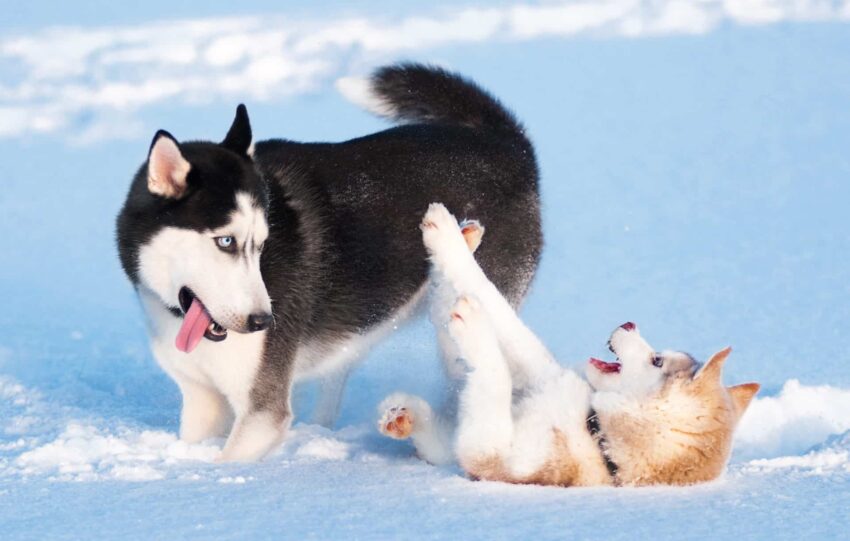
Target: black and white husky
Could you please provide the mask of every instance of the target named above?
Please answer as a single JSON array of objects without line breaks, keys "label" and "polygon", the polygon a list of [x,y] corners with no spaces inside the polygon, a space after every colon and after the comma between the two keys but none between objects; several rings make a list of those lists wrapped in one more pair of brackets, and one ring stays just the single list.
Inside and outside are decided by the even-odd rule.
[{"label": "black and white husky", "polygon": [[[536,165],[533,148],[516,119],[491,96],[466,79],[436,68],[407,64],[379,69],[369,81],[376,112],[406,124],[343,143],[302,143],[274,139],[253,144],[246,107],[240,106],[223,142],[180,142],[162,130],[154,136],[147,160],[137,172],[117,222],[117,239],[122,265],[137,291],[148,316],[153,355],[183,392],[180,437],[189,443],[228,434],[221,460],[256,460],[283,440],[292,417],[290,391],[294,380],[322,376],[324,388],[314,417],[318,423],[333,423],[349,368],[374,342],[408,316],[426,293],[429,265],[417,225],[430,202],[441,201],[456,215],[473,217],[488,223],[487,243],[476,252],[477,261],[515,307],[523,298],[536,269],[542,245]],[[440,329],[438,337],[447,361],[457,357],[452,340]]]}]

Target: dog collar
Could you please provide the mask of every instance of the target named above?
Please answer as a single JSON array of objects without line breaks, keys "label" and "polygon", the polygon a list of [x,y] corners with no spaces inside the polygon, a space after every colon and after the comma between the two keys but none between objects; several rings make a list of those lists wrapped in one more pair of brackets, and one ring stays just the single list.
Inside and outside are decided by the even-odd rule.
[{"label": "dog collar", "polygon": [[596,442],[598,446],[607,470],[615,485],[619,485],[617,475],[619,470],[618,466],[610,457],[608,451],[608,441],[601,429],[597,412],[591,407],[588,412],[586,420],[586,426],[589,433]]}]

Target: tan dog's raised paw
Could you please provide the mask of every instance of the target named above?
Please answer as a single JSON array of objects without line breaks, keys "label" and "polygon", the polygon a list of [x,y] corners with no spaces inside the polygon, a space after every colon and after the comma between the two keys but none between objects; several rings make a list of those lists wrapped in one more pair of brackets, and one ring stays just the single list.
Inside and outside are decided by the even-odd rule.
[{"label": "tan dog's raised paw", "polygon": [[386,410],[379,423],[379,430],[382,434],[395,439],[407,439],[412,434],[414,425],[413,415],[406,407],[395,406]]},{"label": "tan dog's raised paw", "polygon": [[462,235],[463,235],[470,252],[474,253],[477,249],[480,246],[485,229],[477,220],[464,220],[460,225]]}]

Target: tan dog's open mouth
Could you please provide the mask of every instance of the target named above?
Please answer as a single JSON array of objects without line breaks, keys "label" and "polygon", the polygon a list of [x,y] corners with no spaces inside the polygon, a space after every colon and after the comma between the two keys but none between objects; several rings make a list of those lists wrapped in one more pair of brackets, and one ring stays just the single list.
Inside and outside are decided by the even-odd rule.
[{"label": "tan dog's open mouth", "polygon": [[598,370],[603,373],[619,373],[622,366],[620,362],[606,362],[596,358],[591,357],[589,361],[591,365],[595,367]]}]

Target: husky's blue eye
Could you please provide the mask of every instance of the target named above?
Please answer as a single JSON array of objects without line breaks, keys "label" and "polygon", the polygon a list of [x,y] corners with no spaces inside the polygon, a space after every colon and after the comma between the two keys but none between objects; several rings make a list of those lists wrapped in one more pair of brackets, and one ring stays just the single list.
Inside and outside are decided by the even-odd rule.
[{"label": "husky's blue eye", "polygon": [[218,247],[223,250],[230,252],[236,249],[236,245],[234,237],[230,236],[224,236],[220,237],[217,237],[214,239]]}]

